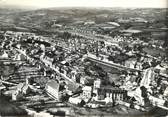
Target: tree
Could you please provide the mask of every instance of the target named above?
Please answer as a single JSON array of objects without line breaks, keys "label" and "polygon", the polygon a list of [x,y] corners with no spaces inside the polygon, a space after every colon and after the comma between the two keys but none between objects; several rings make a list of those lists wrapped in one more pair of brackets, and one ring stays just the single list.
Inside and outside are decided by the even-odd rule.
[{"label": "tree", "polygon": [[79,104],[80,107],[83,107],[86,103],[83,99]]},{"label": "tree", "polygon": [[61,102],[67,102],[69,100],[70,96],[70,94],[69,96],[66,92],[66,94],[62,96],[61,100],[63,101]]}]

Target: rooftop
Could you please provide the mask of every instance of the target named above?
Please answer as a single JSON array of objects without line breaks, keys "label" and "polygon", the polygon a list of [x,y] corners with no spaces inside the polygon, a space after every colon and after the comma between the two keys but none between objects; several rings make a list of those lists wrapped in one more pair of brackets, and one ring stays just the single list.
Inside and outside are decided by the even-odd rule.
[{"label": "rooftop", "polygon": [[49,86],[53,88],[54,89],[58,89],[59,87],[59,83],[58,82],[54,80],[50,80],[49,82],[48,80],[47,86]]},{"label": "rooftop", "polygon": [[89,86],[86,86],[82,88],[82,90],[86,90],[91,91],[93,89]]}]

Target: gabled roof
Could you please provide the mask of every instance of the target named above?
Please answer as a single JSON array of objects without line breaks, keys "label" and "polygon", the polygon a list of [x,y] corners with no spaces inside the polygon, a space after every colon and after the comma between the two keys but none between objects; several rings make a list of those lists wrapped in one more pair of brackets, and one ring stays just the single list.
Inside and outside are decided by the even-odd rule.
[{"label": "gabled roof", "polygon": [[81,89],[84,90],[91,91],[93,89],[89,86],[86,86]]},{"label": "gabled roof", "polygon": [[17,89],[21,89],[23,91],[28,89],[30,87],[24,83],[21,83],[17,85]]}]

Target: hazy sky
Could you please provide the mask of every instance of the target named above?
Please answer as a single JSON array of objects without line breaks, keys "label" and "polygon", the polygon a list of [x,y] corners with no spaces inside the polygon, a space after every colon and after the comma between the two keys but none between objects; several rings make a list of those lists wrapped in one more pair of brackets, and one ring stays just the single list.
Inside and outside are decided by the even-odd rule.
[{"label": "hazy sky", "polygon": [[142,7],[163,8],[167,8],[168,3],[167,2],[168,0],[0,0],[0,4],[3,5],[16,5],[27,6],[31,6],[40,8],[55,7]]}]

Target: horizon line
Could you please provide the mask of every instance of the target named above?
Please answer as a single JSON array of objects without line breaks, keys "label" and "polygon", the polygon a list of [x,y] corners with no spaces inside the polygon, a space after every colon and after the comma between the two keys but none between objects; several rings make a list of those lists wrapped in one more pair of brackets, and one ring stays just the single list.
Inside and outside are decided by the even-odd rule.
[{"label": "horizon line", "polygon": [[40,7],[34,6],[24,5],[26,6],[20,5],[1,5],[0,3],[0,8],[11,8],[9,7],[14,8],[18,9],[16,8],[21,9],[47,9],[62,8],[91,8],[95,9],[98,8],[96,9],[102,8],[107,9],[105,8],[109,9],[107,8],[113,8],[128,9],[168,9],[168,7],[128,7],[114,6],[60,6],[46,7]]},{"label": "horizon line", "polygon": [[21,7],[38,8],[36,9],[43,8],[52,8],[71,7],[75,8],[73,7],[92,8],[117,8],[115,7],[124,8],[168,8],[167,3],[168,3],[167,0],[0,0],[0,6],[12,6]]}]

